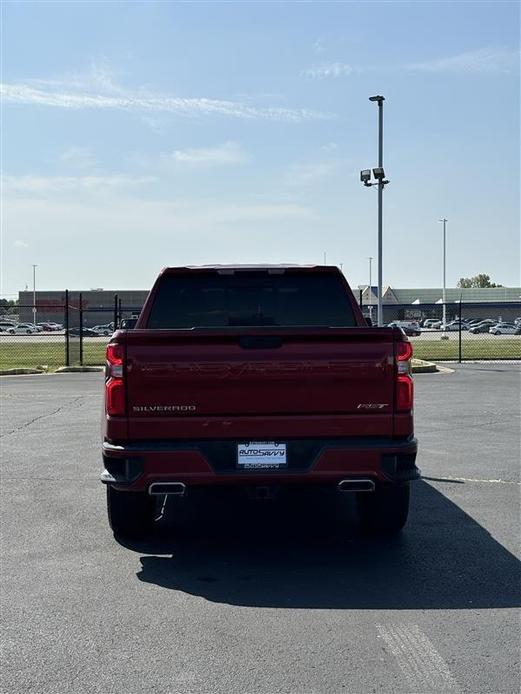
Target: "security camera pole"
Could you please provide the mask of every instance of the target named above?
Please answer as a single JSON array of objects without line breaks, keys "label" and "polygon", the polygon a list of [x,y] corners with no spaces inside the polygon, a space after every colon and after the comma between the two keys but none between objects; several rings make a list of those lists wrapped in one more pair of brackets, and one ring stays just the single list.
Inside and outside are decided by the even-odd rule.
[{"label": "security camera pole", "polygon": [[377,95],[377,96],[368,97],[370,101],[378,102],[379,116],[378,160],[378,167],[374,168],[372,172],[376,182],[371,183],[371,170],[365,170],[361,171],[361,180],[366,188],[374,185],[378,185],[378,298],[378,308],[377,323],[380,328],[383,324],[382,294],[383,284],[383,193],[385,185],[389,183],[389,180],[385,179],[385,174],[383,166],[383,106],[384,96]]},{"label": "security camera pole", "polygon": [[372,322],[372,263],[373,257],[369,256],[371,257],[368,257],[369,263],[369,293],[368,297],[369,305],[368,309],[369,311],[369,316]]},{"label": "security camera pole", "polygon": [[437,221],[443,224],[443,291],[442,295],[443,307],[442,319],[443,325],[443,333],[446,329],[446,230],[447,218],[443,218]]}]

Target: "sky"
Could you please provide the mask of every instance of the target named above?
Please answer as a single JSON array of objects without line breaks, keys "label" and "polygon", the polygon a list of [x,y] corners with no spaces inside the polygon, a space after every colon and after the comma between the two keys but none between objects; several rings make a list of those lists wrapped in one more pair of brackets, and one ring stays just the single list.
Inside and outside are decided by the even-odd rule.
[{"label": "sky", "polygon": [[32,284],[35,263],[37,289],[147,289],[163,266],[221,263],[324,263],[340,265],[352,286],[369,282],[369,256],[377,257],[377,190],[360,184],[359,171],[377,165],[377,107],[367,97],[384,94],[384,167],[390,182],[384,191],[384,284],[396,287],[440,287],[442,278],[442,216],[447,218],[447,285],[454,286],[460,277],[486,273],[505,286],[520,286],[519,4],[515,2],[93,2],[12,2],[2,1],[1,109],[2,113],[1,295],[11,297]]}]

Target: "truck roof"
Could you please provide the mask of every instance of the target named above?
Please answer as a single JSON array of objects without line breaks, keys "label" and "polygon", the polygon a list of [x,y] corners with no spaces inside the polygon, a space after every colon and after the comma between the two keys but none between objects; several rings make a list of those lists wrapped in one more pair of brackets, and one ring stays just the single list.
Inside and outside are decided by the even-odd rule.
[{"label": "truck roof", "polygon": [[187,270],[275,270],[293,269],[314,270],[328,270],[333,269],[338,270],[337,266],[331,266],[311,264],[296,264],[286,263],[284,264],[213,264],[201,265],[179,266],[171,266],[163,268],[162,273],[166,273]]}]

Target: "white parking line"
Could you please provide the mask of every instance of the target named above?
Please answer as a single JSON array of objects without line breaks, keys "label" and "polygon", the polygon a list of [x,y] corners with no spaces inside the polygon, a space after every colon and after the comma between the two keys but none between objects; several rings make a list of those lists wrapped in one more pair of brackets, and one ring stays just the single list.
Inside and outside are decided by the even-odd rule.
[{"label": "white parking line", "polygon": [[422,479],[430,481],[441,482],[447,481],[448,482],[460,482],[479,483],[496,484],[517,485],[521,485],[521,482],[508,480],[498,479],[465,478],[461,477],[452,477],[434,478],[427,476],[422,476]]},{"label": "white parking line", "polygon": [[395,658],[407,681],[409,687],[408,691],[418,694],[456,694],[462,691],[445,662],[428,638],[417,625],[377,625],[378,638],[382,638],[390,651]]}]

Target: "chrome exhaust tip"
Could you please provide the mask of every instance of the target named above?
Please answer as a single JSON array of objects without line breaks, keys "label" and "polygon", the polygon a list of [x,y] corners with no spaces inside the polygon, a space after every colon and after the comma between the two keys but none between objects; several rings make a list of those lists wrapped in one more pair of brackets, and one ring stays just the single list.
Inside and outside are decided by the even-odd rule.
[{"label": "chrome exhaust tip", "polygon": [[186,486],[184,483],[176,482],[163,482],[159,483],[152,483],[147,491],[151,495],[163,495],[184,496],[186,492]]},{"label": "chrome exhaust tip", "polygon": [[373,480],[369,479],[346,479],[338,483],[337,488],[338,492],[373,492],[375,489],[375,484]]}]

